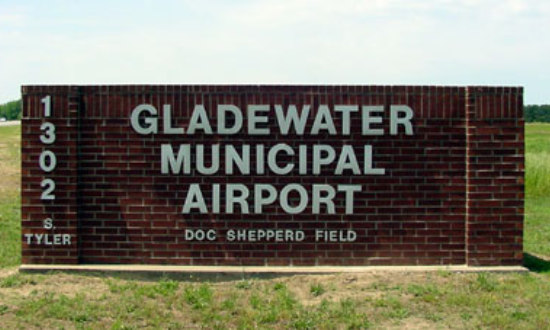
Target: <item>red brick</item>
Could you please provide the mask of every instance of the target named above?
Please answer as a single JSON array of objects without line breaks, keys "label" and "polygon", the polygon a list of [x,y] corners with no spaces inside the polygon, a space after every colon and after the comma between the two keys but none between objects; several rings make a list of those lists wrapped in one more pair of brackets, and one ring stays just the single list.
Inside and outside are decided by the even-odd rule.
[{"label": "red brick", "polygon": [[[426,264],[513,265],[522,263],[524,161],[522,87],[358,86],[121,86],[26,86],[22,87],[24,108],[22,134],[22,233],[45,233],[41,223],[45,217],[53,217],[56,226],[55,233],[72,233],[74,244],[52,248],[23,244],[23,263],[133,263],[213,265],[379,265]],[[262,143],[270,147],[276,143],[301,144],[330,144],[338,150],[343,143],[359,147],[370,143],[373,147],[375,165],[387,168],[384,176],[335,176],[325,169],[321,175],[297,176],[297,169],[290,175],[214,176],[192,177],[181,175],[160,175],[160,143],[213,143],[211,137],[203,134],[189,136],[142,136],[131,130],[129,114],[141,102],[152,103],[159,111],[165,102],[173,104],[173,123],[187,127],[194,102],[205,102],[209,116],[215,116],[214,105],[222,103],[235,104],[244,110],[249,103],[284,104],[312,103],[311,115],[317,113],[317,104],[407,104],[415,111],[413,136],[390,136],[388,119],[381,126],[387,133],[382,136],[361,136],[360,113],[352,114],[351,134],[347,136],[279,134],[252,137],[245,134],[216,137],[215,143]],[[303,214],[289,215],[276,205],[265,206],[263,214],[179,214],[187,186],[193,182],[208,187],[212,183],[242,183],[250,187],[253,183],[272,183],[279,189],[285,184],[300,183],[310,189],[314,183],[342,184],[361,184],[365,190],[357,194],[354,215],[343,215],[343,200],[336,202],[337,215],[312,215],[310,205]],[[225,231],[230,228],[264,228],[304,230],[308,236],[305,242],[225,242]],[[56,125],[56,143],[45,147],[40,141],[40,126],[44,120],[40,98],[52,95],[53,116],[46,120]],[[356,243],[315,242],[312,237],[315,229],[354,229],[359,235]],[[218,230],[218,239],[212,242],[185,242],[184,233],[186,228]],[[52,173],[44,174],[38,166],[38,157],[45,148],[56,153],[58,166]],[[55,201],[42,201],[40,182],[47,177],[56,181]],[[335,126],[339,131],[341,115],[335,115]],[[274,114],[270,113],[270,128],[275,129]],[[203,192],[208,199],[209,188]]]}]

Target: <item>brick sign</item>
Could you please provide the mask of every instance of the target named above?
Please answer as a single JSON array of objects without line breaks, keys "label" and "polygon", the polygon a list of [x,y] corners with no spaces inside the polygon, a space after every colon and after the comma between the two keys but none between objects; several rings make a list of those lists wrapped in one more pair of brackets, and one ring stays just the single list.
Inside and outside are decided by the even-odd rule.
[{"label": "brick sign", "polygon": [[124,264],[309,266],[328,265],[521,265],[524,186],[524,129],[521,88],[493,87],[347,86],[130,85],[126,86],[23,86],[22,167],[22,239],[24,264]]}]

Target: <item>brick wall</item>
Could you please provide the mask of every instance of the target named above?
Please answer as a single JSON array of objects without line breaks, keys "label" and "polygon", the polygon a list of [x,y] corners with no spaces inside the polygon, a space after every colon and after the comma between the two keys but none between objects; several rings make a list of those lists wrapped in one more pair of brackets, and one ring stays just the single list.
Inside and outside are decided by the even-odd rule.
[{"label": "brick wall", "polygon": [[467,89],[467,100],[466,109],[468,116],[468,178],[467,249],[467,260],[470,265],[515,265],[521,263],[522,255],[524,191],[524,136],[523,103],[521,89],[473,87]]},{"label": "brick wall", "polygon": [[[425,265],[432,264],[521,265],[522,251],[524,145],[523,138],[522,88],[496,87],[345,86],[137,86],[23,86],[22,180],[23,263],[63,263],[221,265]],[[328,167],[319,175],[299,175],[297,167],[288,175],[265,174],[203,175],[161,174],[161,144],[169,144],[175,147],[185,143],[206,145],[206,151],[214,144],[239,146],[261,144],[267,148],[283,142],[298,150],[298,145],[328,144],[340,151],[345,144],[357,147],[357,159],[363,159],[363,145],[372,145],[374,167],[385,168],[385,175],[334,175],[334,168]],[[273,184],[279,192],[287,184],[299,183],[310,192],[313,184],[360,184],[363,190],[355,194],[354,214],[345,214],[345,200],[339,196],[335,201],[336,214],[313,214],[310,204],[301,214],[286,214],[277,203],[265,206],[262,214],[180,213],[190,184],[200,184],[209,205],[213,184],[241,183],[251,188],[258,183]],[[161,113],[164,104],[171,104],[173,127],[187,127],[195,104],[205,104],[214,130],[217,126],[215,109],[218,104],[234,104],[244,111],[251,104],[270,104],[268,125],[273,134],[252,136],[245,132],[234,135],[172,135],[164,134],[140,135],[131,127],[130,116],[136,105],[152,104]],[[310,119],[315,116],[319,105],[383,105],[386,112],[383,123],[372,127],[383,128],[386,134],[378,136],[361,135],[361,111],[351,114],[351,135],[341,134],[341,113],[333,113],[338,134],[280,134],[273,110],[275,104],[311,105]],[[228,230],[283,229],[305,232],[304,241],[273,242],[228,241],[225,234]],[[413,135],[391,135],[387,111],[392,104],[408,105],[414,112]],[[315,230],[353,230],[358,236],[354,242],[327,242],[315,240]],[[185,240],[185,229],[214,229],[218,235],[215,241]],[[57,156],[57,167],[47,174],[38,166],[40,154],[49,149]],[[55,125],[56,141],[47,145],[40,140],[41,126],[46,121]],[[55,200],[41,200],[42,181],[49,178],[55,182]],[[51,242],[57,235],[70,234],[71,245],[45,244],[45,236],[39,234],[47,234]],[[52,115],[45,119],[42,98],[51,95]],[[51,218],[54,228],[44,227],[46,218]],[[255,167],[255,154],[252,150],[251,168]]]}]

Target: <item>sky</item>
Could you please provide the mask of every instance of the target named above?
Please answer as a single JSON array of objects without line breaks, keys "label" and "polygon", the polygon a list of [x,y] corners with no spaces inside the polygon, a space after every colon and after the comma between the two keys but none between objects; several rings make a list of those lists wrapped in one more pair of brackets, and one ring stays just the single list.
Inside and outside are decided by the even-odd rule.
[{"label": "sky", "polygon": [[524,86],[524,104],[550,104],[550,1],[546,0],[285,0],[268,1],[258,0],[149,1],[83,0],[14,1],[0,0],[0,103],[19,99],[21,85],[28,84],[326,84],[451,85],[491,85]]}]

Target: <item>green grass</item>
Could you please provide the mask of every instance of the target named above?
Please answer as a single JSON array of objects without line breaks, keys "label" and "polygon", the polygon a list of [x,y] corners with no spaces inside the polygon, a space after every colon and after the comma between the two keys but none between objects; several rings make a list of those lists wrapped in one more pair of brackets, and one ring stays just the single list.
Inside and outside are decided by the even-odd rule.
[{"label": "green grass", "polygon": [[6,126],[0,128],[0,229],[0,267],[12,266],[20,264],[21,247],[20,238],[21,233],[20,216],[20,126]]},{"label": "green grass", "polygon": [[435,273],[349,274],[318,276],[281,276],[269,280],[260,277],[235,279],[221,277],[216,280],[179,276],[155,278],[124,274],[73,274],[55,273],[43,275],[16,273],[14,267],[20,263],[19,126],[0,127],[0,164],[3,175],[0,184],[0,323],[2,328],[109,328],[113,329],[198,327],[218,329],[233,328],[293,328],[302,329],[325,328],[464,328],[541,329],[550,328],[550,262],[543,259],[550,257],[550,160],[550,124],[529,124],[526,128],[526,171],[525,264],[532,272],[525,274],[500,274],[496,273],[464,274],[441,271]]},{"label": "green grass", "polygon": [[[380,328],[415,326],[421,328],[445,327],[519,329],[541,329],[550,327],[550,280],[548,274],[495,274],[491,273],[471,274],[412,274],[392,276],[379,276],[371,275],[360,277],[355,285],[345,281],[349,275],[333,275],[332,281],[347,284],[310,300],[301,298],[304,287],[314,287],[322,278],[305,276],[272,280],[256,279],[250,289],[244,290],[235,287],[233,282],[188,282],[175,279],[152,282],[140,279],[62,274],[40,275],[14,274],[0,293],[0,314],[6,327],[137,328],[145,327],[156,328],[202,327],[209,328],[366,328],[371,326]],[[55,288],[61,282],[78,288],[73,290]],[[27,293],[23,296],[17,293],[24,289]],[[371,286],[359,281],[371,281]]]},{"label": "green grass", "polygon": [[524,251],[538,255],[550,256],[550,196],[548,197],[528,198],[526,199],[525,212]]},{"label": "green grass", "polygon": [[550,256],[550,124],[527,124],[526,129],[525,142],[526,150],[525,191],[526,191],[525,210],[525,219],[524,250],[528,252],[541,255]]},{"label": "green grass", "polygon": [[20,206],[19,208],[20,200],[19,196],[15,196],[10,198],[8,197],[0,198],[0,267],[12,266],[19,265],[21,261],[21,239]]},{"label": "green grass", "polygon": [[526,152],[526,191],[528,199],[534,199],[542,197],[549,197],[550,191],[550,124],[527,124],[525,140]]},{"label": "green grass", "polygon": [[326,292],[325,288],[324,287],[321,283],[315,283],[310,286],[310,293],[314,296],[316,297],[321,295]]}]

